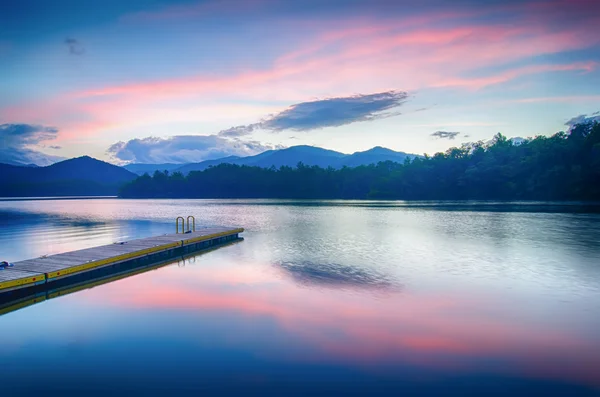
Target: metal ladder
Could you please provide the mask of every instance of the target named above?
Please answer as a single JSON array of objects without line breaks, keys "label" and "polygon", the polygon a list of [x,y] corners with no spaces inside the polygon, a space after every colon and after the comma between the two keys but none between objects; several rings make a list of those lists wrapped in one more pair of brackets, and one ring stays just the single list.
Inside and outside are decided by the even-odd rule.
[{"label": "metal ladder", "polygon": [[[176,218],[176,234],[178,234],[182,233],[183,234],[191,232],[195,232],[195,217],[193,216],[188,216],[186,221],[183,217],[180,216]],[[179,225],[179,221],[181,218],[181,233],[180,231]],[[190,218],[192,221],[192,226],[190,229]],[[186,228],[186,224],[187,222],[187,226]]]}]

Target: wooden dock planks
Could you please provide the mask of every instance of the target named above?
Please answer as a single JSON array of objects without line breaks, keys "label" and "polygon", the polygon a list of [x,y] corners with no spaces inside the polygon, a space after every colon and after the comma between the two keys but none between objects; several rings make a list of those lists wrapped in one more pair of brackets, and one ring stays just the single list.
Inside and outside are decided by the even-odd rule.
[{"label": "wooden dock planks", "polygon": [[242,228],[211,227],[189,233],[177,234],[169,234],[139,239],[79,250],[16,262],[13,267],[0,271],[0,293],[41,283],[45,283],[56,279],[127,261],[156,253],[164,252],[209,240],[218,240],[222,237],[236,235],[243,232]]}]

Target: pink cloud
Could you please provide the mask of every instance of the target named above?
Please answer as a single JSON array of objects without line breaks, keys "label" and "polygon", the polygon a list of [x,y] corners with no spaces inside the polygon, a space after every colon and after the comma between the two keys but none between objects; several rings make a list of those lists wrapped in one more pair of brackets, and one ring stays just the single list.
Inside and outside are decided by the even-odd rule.
[{"label": "pink cloud", "polygon": [[[505,83],[523,76],[546,72],[577,73],[594,71],[598,65],[593,61],[564,63],[535,63],[531,60],[537,56],[587,48],[600,43],[600,36],[594,33],[598,17],[570,10],[566,2],[558,1],[551,4],[510,5],[499,8],[499,12],[522,12],[506,22],[481,24],[476,17],[489,14],[491,10],[420,15],[397,21],[389,20],[380,21],[364,18],[337,22],[328,30],[320,26],[318,35],[299,48],[294,48],[274,59],[270,67],[262,69],[246,69],[234,74],[200,74],[155,81],[139,81],[126,84],[87,88],[38,103],[15,106],[0,112],[9,118],[58,125],[66,136],[72,137],[78,134],[97,134],[104,128],[117,125],[137,124],[151,121],[143,115],[156,114],[152,121],[157,121],[157,108],[168,109],[162,114],[174,114],[184,100],[197,102],[237,100],[299,102],[318,97],[339,96],[399,89],[413,91],[429,88],[455,87],[470,90]],[[138,14],[141,19],[179,18],[190,9],[169,8],[155,13]],[[576,15],[580,23],[555,26],[558,10]],[[195,12],[202,13],[220,3],[193,6],[198,8]],[[251,6],[259,7],[265,4],[261,1]],[[256,113],[257,120],[267,115]],[[473,20],[469,25],[464,19]]]},{"label": "pink cloud", "polygon": [[595,70],[598,65],[596,62],[583,62],[579,63],[575,63],[559,65],[536,65],[512,69],[492,76],[477,78],[458,78],[443,80],[432,85],[435,87],[449,87],[454,86],[480,88],[491,85],[507,82],[521,76],[530,74],[550,72],[575,71],[588,72]]},{"label": "pink cloud", "polygon": [[[415,89],[440,86],[437,80],[441,77],[456,77],[455,84],[462,82],[465,87],[485,84],[486,80],[479,77],[460,77],[482,68],[541,55],[586,47],[598,43],[600,37],[589,34],[587,28],[577,31],[545,32],[535,28],[521,27],[509,28],[489,26],[472,26],[444,29],[437,28],[413,30],[405,32],[390,32],[388,28],[366,26],[342,32],[330,32],[307,46],[293,51],[278,58],[270,69],[250,71],[231,76],[203,75],[160,81],[143,82],[83,91],[75,96],[82,97],[107,96],[128,96],[134,100],[150,101],[190,96],[217,95],[235,95],[240,92],[248,92],[248,96],[262,98],[262,91],[274,92],[274,87],[288,86],[289,93],[298,92],[292,100],[305,99],[303,92],[308,85],[318,95],[324,91],[322,81],[326,80],[330,89],[346,85],[352,87],[349,91],[364,90],[371,84],[361,84],[375,74],[386,79],[386,87],[376,87],[372,91],[394,85],[406,89]],[[517,78],[521,72],[528,74],[528,67],[520,67],[498,75],[497,81]],[[538,70],[576,70],[578,66],[560,65],[540,65]],[[497,83],[493,78],[491,84]],[[418,74],[416,81],[413,77]]]}]

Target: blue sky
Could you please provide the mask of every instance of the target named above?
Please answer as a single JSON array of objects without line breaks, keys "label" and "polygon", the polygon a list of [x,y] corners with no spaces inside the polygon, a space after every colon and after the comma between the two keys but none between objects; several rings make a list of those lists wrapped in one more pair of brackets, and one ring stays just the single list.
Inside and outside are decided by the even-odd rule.
[{"label": "blue sky", "polygon": [[87,155],[118,163],[127,161],[188,162],[230,155],[251,155],[267,149],[303,144],[314,145],[349,153],[379,146],[414,153],[433,153],[470,141],[490,139],[497,131],[512,136],[548,135],[567,128],[564,123],[574,117],[600,111],[600,4],[594,0],[514,1],[395,1],[315,1],[235,0],[170,2],[149,0],[89,2],[32,0],[0,4],[0,161],[48,163],[60,158]]}]

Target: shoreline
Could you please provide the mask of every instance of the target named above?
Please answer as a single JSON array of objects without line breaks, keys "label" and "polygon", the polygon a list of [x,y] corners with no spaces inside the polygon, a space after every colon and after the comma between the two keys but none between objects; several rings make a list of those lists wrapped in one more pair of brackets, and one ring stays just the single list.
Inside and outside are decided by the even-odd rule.
[{"label": "shoreline", "polygon": [[117,196],[67,196],[45,197],[39,197],[34,196],[30,197],[0,197],[0,202],[5,201],[34,201],[57,200],[71,200],[75,199],[80,200],[84,199],[87,200],[101,199],[105,199],[120,198]]}]

